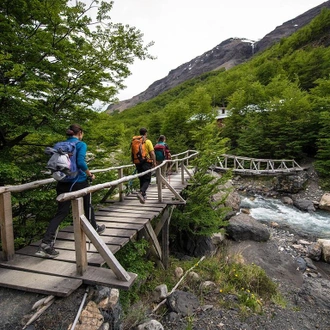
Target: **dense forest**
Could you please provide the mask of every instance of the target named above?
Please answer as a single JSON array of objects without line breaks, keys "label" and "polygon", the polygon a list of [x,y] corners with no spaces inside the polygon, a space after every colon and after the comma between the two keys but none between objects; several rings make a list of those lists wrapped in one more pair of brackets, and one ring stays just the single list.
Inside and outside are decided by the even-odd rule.
[{"label": "dense forest", "polygon": [[330,152],[328,134],[329,129],[330,61],[330,12],[326,9],[307,26],[249,61],[227,71],[210,72],[187,82],[151,100],[135,107],[113,115],[113,123],[126,123],[126,127],[136,128],[142,122],[150,128],[154,137],[161,133],[166,134],[169,144],[178,151],[185,147],[194,147],[197,141],[194,140],[193,133],[214,119],[215,110],[225,104],[231,115],[225,120],[225,125],[219,131],[219,136],[227,141],[227,152],[238,155],[260,158],[292,158],[299,161],[307,157],[315,157],[319,174],[324,177],[324,185],[329,185],[330,162],[329,158]]},{"label": "dense forest", "polygon": [[[89,7],[78,2],[71,8],[65,1],[55,0],[48,6],[46,1],[1,1],[0,10],[1,46],[0,55],[0,106],[1,112],[0,135],[0,185],[23,183],[50,177],[44,169],[48,157],[44,153],[45,148],[64,138],[65,129],[75,121],[83,126],[89,153],[89,165],[90,169],[130,163],[129,147],[131,138],[143,126],[148,128],[149,136],[154,142],[160,134],[165,134],[173,154],[190,148],[202,151],[201,158],[210,165],[219,152],[259,158],[293,158],[299,161],[307,157],[315,157],[318,171],[326,188],[330,186],[330,70],[330,10],[325,9],[312,22],[289,37],[248,61],[227,71],[221,70],[208,73],[188,81],[150,100],[120,113],[108,114],[92,108],[96,100],[110,103],[115,101],[116,92],[123,87],[124,79],[130,74],[129,65],[136,59],[154,58],[149,52],[152,42],[144,45],[142,32],[135,28],[119,24],[112,24],[109,15],[113,2],[92,1]],[[25,231],[39,233],[56,205],[47,202],[55,199],[54,185],[40,189],[19,194],[13,197],[17,201],[14,213],[18,237],[24,237]],[[215,118],[217,109],[224,104],[231,113],[222,128],[218,127]],[[96,5],[99,9],[96,23],[88,15],[89,10]]]}]

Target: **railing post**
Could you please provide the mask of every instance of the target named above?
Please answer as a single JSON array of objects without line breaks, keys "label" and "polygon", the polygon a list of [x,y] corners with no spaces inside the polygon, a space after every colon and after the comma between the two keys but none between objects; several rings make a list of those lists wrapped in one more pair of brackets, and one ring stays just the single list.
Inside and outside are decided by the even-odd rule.
[{"label": "railing post", "polygon": [[185,166],[184,161],[185,160],[181,161],[181,183],[184,184],[184,174]]},{"label": "railing post", "polygon": [[161,202],[163,201],[162,194],[162,186],[163,184],[161,176],[161,168],[157,168],[156,171],[156,179],[158,195],[158,201]]},{"label": "railing post", "polygon": [[72,200],[72,213],[73,217],[74,237],[75,242],[76,264],[77,274],[81,276],[86,271],[88,263],[87,260],[86,237],[80,222],[81,215],[85,214],[84,213],[83,202],[83,198],[82,197]]},{"label": "railing post", "polygon": [[0,195],[0,222],[1,236],[3,255],[3,259],[7,261],[12,260],[14,257],[15,251],[14,244],[13,221],[12,217],[11,192],[5,192]]},{"label": "railing post", "polygon": [[[125,195],[123,191],[123,183],[119,183],[118,187],[119,193],[119,201],[123,202],[125,198]],[[123,176],[123,168],[119,168],[121,169],[118,169],[118,177],[120,180]]]}]

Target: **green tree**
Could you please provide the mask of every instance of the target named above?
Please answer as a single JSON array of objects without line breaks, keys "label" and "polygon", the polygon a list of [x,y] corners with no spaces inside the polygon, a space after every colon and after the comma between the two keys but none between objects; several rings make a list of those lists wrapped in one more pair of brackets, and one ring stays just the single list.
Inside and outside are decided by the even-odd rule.
[{"label": "green tree", "polygon": [[330,124],[330,78],[329,76],[325,79],[318,79],[316,82],[317,86],[311,90],[314,103],[316,108],[320,109],[320,113],[318,125],[320,127],[317,139],[317,150],[315,166],[318,172],[322,178],[322,185],[329,190],[330,186],[329,174],[330,172],[330,140],[329,136]]},{"label": "green tree", "polygon": [[[71,121],[85,122],[91,113],[87,111],[96,101],[109,102],[114,99],[119,89],[123,88],[123,79],[130,75],[129,65],[137,58],[141,59],[152,58],[147,51],[152,44],[143,45],[143,34],[136,28],[121,24],[112,24],[109,14],[112,8],[113,2],[92,0],[88,6],[79,0],[72,5],[62,0],[5,0],[0,2],[0,28],[2,32],[0,36],[0,108],[1,112],[0,137],[1,163],[12,163],[17,152],[12,150],[17,146],[29,143],[27,137],[37,131],[41,134],[48,132],[61,132]],[[97,8],[96,20],[91,19],[90,13]]]}]

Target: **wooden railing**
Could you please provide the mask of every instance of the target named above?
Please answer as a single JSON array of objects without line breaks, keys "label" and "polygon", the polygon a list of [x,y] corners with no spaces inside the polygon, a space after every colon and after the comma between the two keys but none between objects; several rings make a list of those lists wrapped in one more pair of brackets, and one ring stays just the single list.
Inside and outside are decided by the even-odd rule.
[{"label": "wooden railing", "polygon": [[304,169],[294,160],[281,159],[277,160],[273,159],[262,159],[243,157],[225,154],[218,157],[218,163],[213,169],[221,171],[226,171],[231,170],[236,173],[247,174],[255,174],[253,175],[262,174],[266,175],[287,174],[294,172],[303,171]]},{"label": "wooden railing", "polygon": [[[189,161],[198,155],[198,151],[189,150],[172,156],[172,160],[166,160],[161,164],[145,172],[138,174],[126,176],[123,175],[124,169],[134,167],[134,164],[91,170],[93,173],[113,171],[117,171],[118,175],[118,179],[113,181],[87,187],[81,190],[62,194],[57,197],[57,201],[61,201],[72,200],[72,206],[77,272],[81,276],[87,268],[86,236],[92,242],[96,249],[102,256],[107,264],[120,280],[129,281],[129,276],[93,228],[84,214],[82,197],[88,194],[102,190],[106,188],[118,187],[120,201],[124,201],[125,197],[125,192],[123,188],[123,183],[130,181],[151,172],[156,172],[156,178],[159,202],[163,202],[162,191],[163,183],[175,196],[181,203],[185,203],[185,201],[166,180],[161,173],[161,168],[169,164],[175,166],[177,173],[181,167],[181,179],[184,184],[184,172],[192,177],[188,169]],[[2,255],[5,261],[13,259],[15,254],[11,193],[20,192],[36,188],[56,181],[52,178],[14,186],[14,185],[0,187],[0,222],[2,246]]]}]

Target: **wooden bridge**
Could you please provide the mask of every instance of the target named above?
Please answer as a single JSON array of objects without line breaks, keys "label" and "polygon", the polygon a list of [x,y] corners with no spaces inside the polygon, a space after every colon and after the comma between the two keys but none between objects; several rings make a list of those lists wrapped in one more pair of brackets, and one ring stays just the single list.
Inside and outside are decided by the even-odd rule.
[{"label": "wooden bridge", "polygon": [[234,173],[245,175],[287,175],[305,170],[294,160],[290,160],[282,159],[278,160],[270,159],[262,159],[250,158],[224,154],[218,157],[218,164],[212,167],[213,170],[221,172],[230,170]]},{"label": "wooden bridge", "polygon": [[[160,265],[166,268],[168,264],[169,252],[168,246],[169,226],[172,212],[176,205],[186,203],[179,193],[188,185],[188,181],[193,175],[193,169],[188,167],[189,161],[197,155],[197,151],[189,150],[183,153],[172,156],[172,161],[166,161],[160,165],[148,171],[155,173],[156,181],[151,184],[147,192],[148,198],[145,204],[140,204],[134,191],[127,195],[124,190],[124,184],[138,178],[141,174],[123,176],[123,170],[134,165],[128,165],[92,171],[93,173],[109,171],[117,171],[118,180],[95,185],[78,191],[63,194],[57,197],[58,201],[72,200],[73,225],[60,230],[54,247],[61,252],[56,259],[46,259],[35,256],[40,240],[15,252],[14,241],[11,193],[32,189],[54,182],[54,178],[21,185],[0,187],[0,222],[2,246],[2,255],[0,259],[0,286],[21,290],[57,296],[67,296],[83,284],[100,285],[125,289],[129,289],[138,275],[126,271],[116,259],[115,254],[130,241],[143,237],[150,241],[150,252],[156,256]],[[97,222],[106,226],[105,232],[99,236],[84,215],[82,196],[105,189],[109,189],[101,205],[95,213]],[[173,173],[168,177],[164,177],[161,173],[162,166],[168,165],[171,164]],[[117,200],[106,201],[107,197],[116,187],[119,191]]]}]

